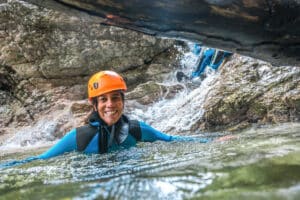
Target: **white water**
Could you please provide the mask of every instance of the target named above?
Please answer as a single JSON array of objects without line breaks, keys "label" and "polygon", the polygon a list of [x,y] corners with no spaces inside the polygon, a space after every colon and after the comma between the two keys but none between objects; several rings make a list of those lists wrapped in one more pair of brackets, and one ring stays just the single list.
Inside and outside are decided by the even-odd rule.
[{"label": "white water", "polygon": [[200,120],[204,113],[203,104],[208,93],[213,86],[217,76],[217,74],[212,74],[203,81],[199,87],[191,91],[187,89],[177,94],[176,98],[169,100],[162,100],[148,107],[145,111],[140,109],[134,110],[132,115],[134,115],[150,124],[159,130],[163,131],[167,131],[175,130],[175,132],[186,132],[190,130],[195,121]]},{"label": "white water", "polygon": [[[218,72],[213,70],[207,67],[205,72],[207,76],[201,83],[200,78],[182,83],[184,90],[180,92],[172,99],[163,99],[149,106],[135,109],[129,114],[133,117],[144,121],[150,124],[157,129],[172,134],[172,132],[183,134],[187,133],[190,134],[191,127],[197,121],[201,119],[204,113],[203,104],[211,89],[213,88],[217,78],[219,76]],[[191,51],[183,54],[185,55],[181,59],[181,67],[179,70],[190,76],[195,67],[197,60],[197,56],[192,53],[192,43],[188,43]],[[169,85],[173,85],[178,84],[176,77],[176,72],[171,74],[162,84]]]},{"label": "white water", "polygon": [[11,152],[24,151],[28,149],[31,149],[53,145],[57,139],[57,130],[64,124],[70,123],[70,125],[73,124],[72,120],[68,120],[73,117],[70,111],[71,102],[58,102],[60,103],[54,106],[62,107],[62,103],[66,105],[63,109],[53,109],[55,111],[48,114],[39,119],[36,123],[21,129],[16,129],[14,135],[9,138],[5,141],[3,143],[0,147],[0,153]]}]

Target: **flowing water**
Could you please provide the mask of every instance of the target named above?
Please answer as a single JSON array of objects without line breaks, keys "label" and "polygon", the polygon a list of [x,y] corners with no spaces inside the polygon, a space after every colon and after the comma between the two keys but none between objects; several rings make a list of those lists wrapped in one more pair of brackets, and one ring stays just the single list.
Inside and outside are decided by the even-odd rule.
[{"label": "flowing water", "polygon": [[[140,143],[135,147],[103,155],[87,155],[74,152],[46,160],[37,160],[21,165],[5,168],[0,168],[0,199],[31,199],[130,199],[261,199],[300,199],[300,123],[288,123],[269,126],[254,127],[235,134],[233,139],[218,142],[217,138],[227,133],[191,133],[198,137],[215,137],[214,141],[206,144],[194,142],[169,142]],[[218,74],[212,72],[197,88],[187,89],[178,95],[176,99],[168,100],[163,100],[146,108],[139,108],[130,110],[130,115],[143,120],[149,123],[156,128],[163,131],[172,130],[178,132],[188,132],[192,122],[200,119],[203,113],[202,104],[206,95]],[[25,130],[31,134],[17,133],[21,137],[11,137],[0,149],[0,163],[24,159],[30,156],[41,154],[45,149],[44,144],[51,145],[53,138],[48,134],[54,126],[54,122],[49,121],[48,123],[40,122],[35,126]],[[192,55],[187,53],[182,70],[189,73],[195,59]],[[23,153],[18,147],[23,145],[32,146]],[[172,84],[172,78],[165,82],[165,84]],[[181,105],[190,104],[189,109]]]},{"label": "flowing water", "polygon": [[[15,167],[0,169],[0,199],[142,199],[273,199],[299,199],[300,195],[300,123],[290,123],[250,129],[237,134],[235,139],[222,142],[217,141],[204,144],[192,142],[171,142],[139,143],[137,147],[103,155],[87,155],[76,153],[71,153],[47,160],[40,160]],[[37,154],[43,150],[32,152],[14,154],[14,158],[21,159],[33,154]],[[9,161],[12,156],[7,154],[1,160]]]}]

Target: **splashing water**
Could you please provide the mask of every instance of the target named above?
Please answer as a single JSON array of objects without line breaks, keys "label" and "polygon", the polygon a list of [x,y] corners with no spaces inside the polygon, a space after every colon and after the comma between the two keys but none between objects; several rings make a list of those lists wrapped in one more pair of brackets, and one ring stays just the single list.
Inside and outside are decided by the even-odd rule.
[{"label": "splashing water", "polygon": [[[190,92],[187,90],[180,92],[174,99],[168,100],[162,100],[151,106],[144,112],[142,113],[145,120],[153,126],[160,130],[164,131],[175,130],[175,132],[185,132],[191,130],[191,126],[202,117],[204,112],[203,105],[205,98],[210,90],[213,86],[214,81],[216,80],[217,74],[212,74],[203,81],[199,87],[195,89]],[[187,104],[190,106],[185,106]]]},{"label": "splashing water", "polygon": [[13,149],[23,147],[28,147],[33,145],[38,146],[43,144],[47,142],[55,140],[55,137],[51,134],[56,130],[57,122],[51,121],[41,120],[33,127],[28,127],[16,132],[14,136],[10,138],[6,141],[4,143],[1,147],[0,145],[0,150],[9,149]]},{"label": "splashing water", "polygon": [[[133,110],[129,115],[133,116],[135,118],[145,121],[153,126],[159,130],[167,132],[174,132],[182,134],[191,134],[190,132],[191,128],[195,121],[197,121],[201,119],[204,113],[203,104],[210,90],[213,88],[219,74],[215,71],[207,67],[206,72],[207,76],[204,80],[200,82],[199,78],[188,81],[187,85],[188,84],[192,84],[193,88],[189,87],[184,83],[182,83],[184,90],[178,93],[176,97],[170,100],[162,99],[161,101],[157,102],[152,105],[142,109],[138,108]],[[184,53],[181,59],[181,67],[180,71],[184,72],[188,77],[194,69],[197,61],[197,56],[190,51]],[[173,74],[161,84],[170,85],[179,84],[176,79],[174,74]],[[193,43],[187,43],[191,51]]]},{"label": "splashing water", "polygon": [[[295,123],[249,129],[236,135],[237,139],[225,142],[214,142],[206,144],[191,142],[171,142],[139,143],[137,147],[102,155],[87,155],[75,153],[71,153],[47,160],[36,161],[12,168],[0,169],[0,199],[91,199],[205,199],[238,199],[242,197],[246,199],[298,199],[300,192],[300,144],[300,123]],[[25,157],[33,153],[28,151],[27,154],[20,154],[19,158]],[[2,161],[12,159],[5,156]]]}]

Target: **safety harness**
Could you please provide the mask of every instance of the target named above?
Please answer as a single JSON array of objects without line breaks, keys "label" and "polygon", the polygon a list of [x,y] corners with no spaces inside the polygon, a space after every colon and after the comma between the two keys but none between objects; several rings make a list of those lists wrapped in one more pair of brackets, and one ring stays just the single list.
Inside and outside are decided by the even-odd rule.
[{"label": "safety harness", "polygon": [[[141,141],[141,129],[139,123],[139,121],[135,120],[129,120],[127,116],[123,115],[117,123],[111,127],[107,127],[99,117],[98,113],[94,112],[90,118],[90,124],[76,128],[76,135],[77,151],[84,151],[95,135],[99,132],[99,138],[98,142],[99,148],[99,153],[106,153],[110,144],[111,144],[114,139],[118,145],[121,143],[120,136],[122,134],[124,134],[124,128],[126,132],[128,132],[125,136],[129,134],[133,136],[137,141]],[[95,122],[99,122],[97,126],[90,125],[95,123]],[[111,136],[109,139],[109,132]]]}]

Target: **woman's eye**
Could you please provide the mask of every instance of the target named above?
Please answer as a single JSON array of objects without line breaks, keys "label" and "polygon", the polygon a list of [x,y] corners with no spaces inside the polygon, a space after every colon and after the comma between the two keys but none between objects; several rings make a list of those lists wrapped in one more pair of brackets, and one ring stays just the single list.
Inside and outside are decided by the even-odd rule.
[{"label": "woman's eye", "polygon": [[107,99],[104,97],[99,97],[98,101],[99,100],[101,102],[105,102]]}]

